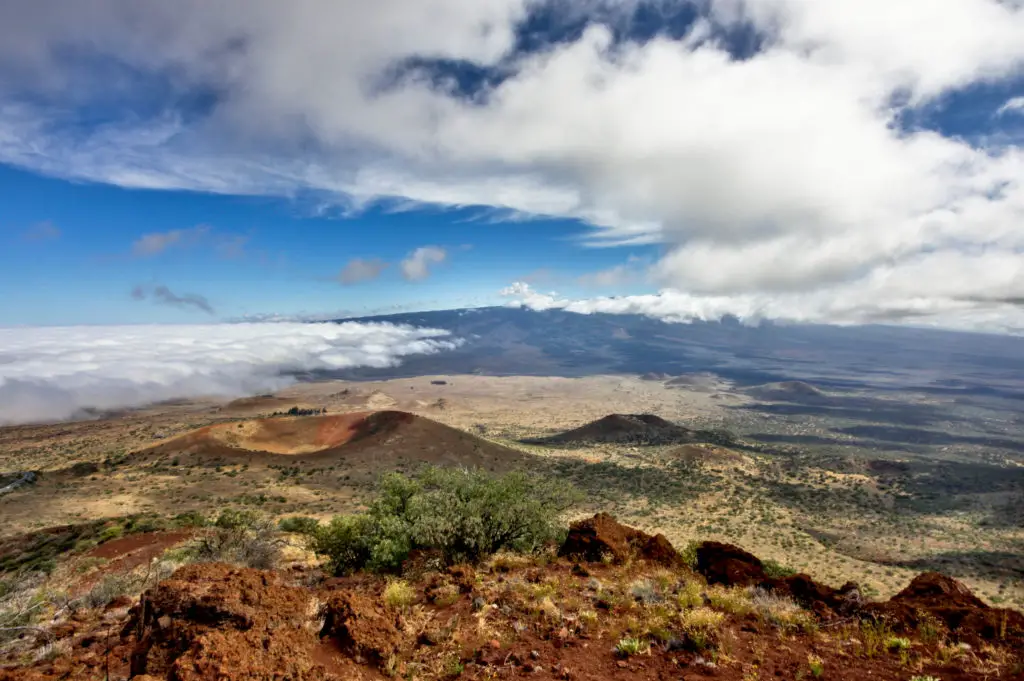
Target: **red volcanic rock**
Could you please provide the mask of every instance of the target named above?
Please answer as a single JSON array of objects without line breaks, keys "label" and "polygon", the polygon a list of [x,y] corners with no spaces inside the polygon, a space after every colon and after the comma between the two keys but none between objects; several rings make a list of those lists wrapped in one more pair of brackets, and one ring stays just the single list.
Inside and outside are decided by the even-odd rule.
[{"label": "red volcanic rock", "polygon": [[611,514],[599,513],[591,518],[579,521],[571,525],[569,533],[559,552],[563,556],[578,557],[591,562],[601,561],[604,556],[609,555],[617,562],[621,562],[634,555],[645,560],[667,566],[678,566],[683,564],[682,558],[663,535],[652,536],[630,527],[621,524]]}]

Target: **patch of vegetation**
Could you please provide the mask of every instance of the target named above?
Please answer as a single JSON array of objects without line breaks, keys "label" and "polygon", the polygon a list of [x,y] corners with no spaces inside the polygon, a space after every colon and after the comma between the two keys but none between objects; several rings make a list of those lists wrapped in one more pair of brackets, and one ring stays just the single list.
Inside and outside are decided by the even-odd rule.
[{"label": "patch of vegetation", "polygon": [[212,526],[185,550],[189,558],[198,562],[225,562],[260,569],[270,569],[276,565],[280,555],[281,541],[278,537],[275,525],[263,515],[253,510],[228,509],[221,512]]},{"label": "patch of vegetation", "polygon": [[650,644],[642,639],[633,637],[627,637],[618,641],[615,648],[616,653],[622,657],[628,657],[650,653]]},{"label": "patch of vegetation", "polygon": [[383,592],[383,597],[386,604],[394,608],[405,608],[413,604],[416,599],[416,592],[405,580],[393,580],[388,583]]},{"label": "patch of vegetation", "polygon": [[205,519],[192,514],[183,514],[170,519],[151,514],[136,515],[57,527],[13,537],[0,544],[0,573],[41,572],[48,574],[55,569],[57,560],[71,554],[83,553],[103,543],[131,534],[178,529],[182,527],[194,527],[199,523],[205,523]]},{"label": "patch of vegetation", "polygon": [[294,516],[281,519],[278,524],[278,528],[283,532],[294,533],[311,536],[315,534],[320,524],[318,520],[312,517],[300,516]]},{"label": "patch of vegetation", "polygon": [[337,517],[313,531],[311,546],[317,553],[328,556],[333,571],[340,574],[364,568],[376,571],[396,571],[414,549],[437,553],[444,563],[475,562],[503,550],[532,552],[546,543],[557,543],[565,532],[559,517],[577,501],[576,493],[562,482],[515,473],[493,478],[482,471],[427,468],[414,476],[392,473],[381,478],[378,495],[364,514]]},{"label": "patch of vegetation", "polygon": [[781,579],[792,576],[797,574],[797,571],[781,564],[774,560],[770,559],[763,561],[763,568],[766,575],[771,578]]}]

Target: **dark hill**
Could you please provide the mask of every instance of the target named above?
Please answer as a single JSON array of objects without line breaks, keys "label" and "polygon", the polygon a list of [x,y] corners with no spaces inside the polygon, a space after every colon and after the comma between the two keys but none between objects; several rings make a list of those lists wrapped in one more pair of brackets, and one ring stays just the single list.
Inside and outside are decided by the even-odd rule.
[{"label": "dark hill", "polygon": [[696,436],[695,432],[689,429],[672,423],[658,416],[650,414],[612,414],[572,430],[549,437],[532,440],[534,442],[549,444],[593,444],[597,443],[640,444],[650,445],[692,442]]}]

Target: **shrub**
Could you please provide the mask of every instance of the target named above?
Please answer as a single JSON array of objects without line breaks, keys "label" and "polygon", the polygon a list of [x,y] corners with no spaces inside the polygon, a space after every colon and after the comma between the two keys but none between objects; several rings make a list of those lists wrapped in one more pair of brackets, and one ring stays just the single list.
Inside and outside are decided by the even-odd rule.
[{"label": "shrub", "polygon": [[277,538],[274,525],[257,511],[229,509],[221,512],[211,528],[187,549],[187,558],[200,562],[226,562],[259,569],[270,569],[276,565],[280,551],[280,542]]},{"label": "shrub", "polygon": [[911,646],[911,642],[909,638],[901,637],[890,637],[886,643],[886,647],[891,651],[901,651],[909,649]]},{"label": "shrub", "polygon": [[386,604],[395,608],[404,608],[414,603],[416,599],[416,592],[408,583],[403,580],[395,580],[388,583],[383,593],[383,597]]},{"label": "shrub", "polygon": [[739,615],[744,615],[750,613],[754,608],[751,597],[746,590],[738,588],[728,588],[717,586],[710,588],[707,592],[707,596],[711,606],[730,614]]},{"label": "shrub", "polygon": [[887,642],[891,635],[891,631],[887,624],[880,620],[866,620],[861,622],[860,627],[864,653],[866,657],[872,657],[880,652],[888,645]]},{"label": "shrub", "polygon": [[563,531],[558,517],[576,501],[576,495],[563,484],[517,473],[494,478],[480,471],[428,468],[411,477],[396,473],[382,476],[377,497],[365,514],[335,517],[329,524],[316,528],[311,544],[314,551],[329,557],[332,569],[338,574],[365,568],[376,571],[396,571],[413,549],[436,552],[445,563],[476,562],[501,550],[528,552],[559,538]]},{"label": "shrub", "polygon": [[683,608],[694,608],[704,604],[703,588],[699,582],[695,581],[687,581],[680,590],[677,599],[678,604]]},{"label": "shrub", "polygon": [[681,615],[682,629],[690,645],[698,652],[717,646],[718,632],[725,618],[724,614],[703,606],[690,610],[684,611]]},{"label": "shrub", "polygon": [[104,607],[119,597],[130,593],[138,584],[137,580],[126,574],[111,574],[105,576],[91,588],[84,598],[85,604],[92,608]]},{"label": "shrub", "polygon": [[615,652],[622,657],[628,657],[638,655],[650,653],[650,644],[640,638],[628,637],[620,640],[615,647]]},{"label": "shrub", "polygon": [[781,564],[774,560],[770,559],[763,561],[763,568],[767,577],[779,579],[784,578],[797,574],[795,570]]},{"label": "shrub", "polygon": [[301,534],[311,536],[315,535],[320,525],[317,519],[309,517],[296,516],[294,517],[284,518],[279,521],[278,526],[281,531],[285,532]]}]

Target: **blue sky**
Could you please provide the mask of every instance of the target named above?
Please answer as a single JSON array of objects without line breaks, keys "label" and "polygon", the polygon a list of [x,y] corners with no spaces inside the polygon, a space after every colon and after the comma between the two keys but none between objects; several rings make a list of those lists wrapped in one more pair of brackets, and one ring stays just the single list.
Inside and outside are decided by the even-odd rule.
[{"label": "blue sky", "polygon": [[[1024,5],[996,0],[900,0],[799,0],[383,0],[375,3],[257,0],[96,0],[87,4],[42,0],[0,12],[0,325],[106,324],[227,320],[259,315],[350,314],[505,303],[588,312],[637,312],[668,319],[737,317],[820,323],[903,323],[1020,333],[1024,325]],[[346,286],[337,279],[345,268],[376,275]],[[417,253],[419,267],[403,278],[402,262]],[[515,282],[515,297],[498,295]]]},{"label": "blue sky", "polygon": [[[348,216],[331,209],[326,216],[310,201],[269,197],[228,196],[193,192],[138,190],[51,178],[0,165],[0,223],[4,237],[0,255],[0,295],[3,325],[107,324],[169,322],[201,322],[265,314],[293,315],[344,312],[356,314],[501,304],[498,292],[513,281],[528,279],[542,289],[555,287],[571,292],[600,292],[602,287],[580,285],[576,277],[619,264],[625,254],[651,258],[655,247],[639,246],[622,249],[586,248],[580,246],[589,229],[574,220],[540,220],[492,222],[484,208],[449,209],[428,207],[399,212],[379,207]],[[425,280],[405,281],[398,265],[414,249],[429,245],[446,250],[447,260],[431,268]],[[132,298],[132,290],[137,286],[165,285],[176,295],[197,294],[209,300],[213,316],[194,306]],[[337,280],[340,271],[352,258],[379,259],[389,264],[377,279],[345,286]],[[188,232],[158,253],[140,253],[134,244],[148,235],[165,235],[178,231]]]}]

